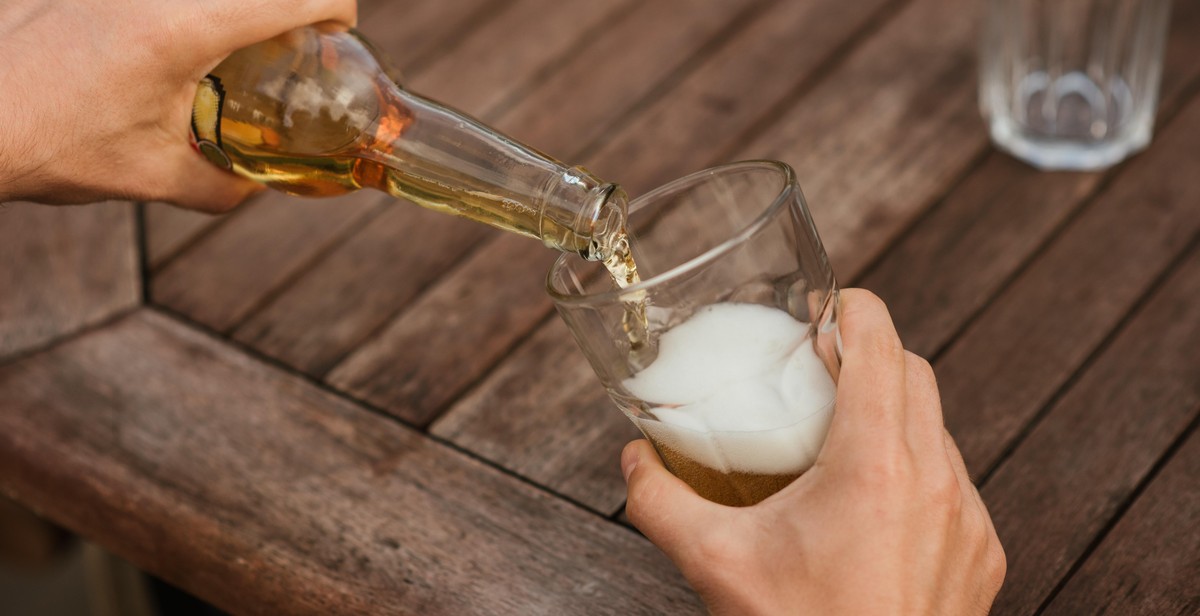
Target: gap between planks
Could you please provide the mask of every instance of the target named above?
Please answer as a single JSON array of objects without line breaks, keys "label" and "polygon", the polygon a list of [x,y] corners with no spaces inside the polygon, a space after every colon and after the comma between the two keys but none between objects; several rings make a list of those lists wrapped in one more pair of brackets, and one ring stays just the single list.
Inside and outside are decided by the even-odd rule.
[{"label": "gap between planks", "polygon": [[[1083,197],[1025,258],[1013,269],[975,310],[930,354],[929,361],[935,364],[960,336],[974,325],[992,303],[999,297],[1041,258],[1067,229],[1087,211],[1128,168],[1133,159],[1127,159],[1116,166],[1105,171],[1091,191]],[[1164,132],[1179,116],[1193,98],[1200,97],[1200,77],[1189,82],[1178,97],[1160,113],[1156,132]],[[885,260],[897,245],[917,228],[914,224],[901,236],[891,243],[885,251],[855,280],[862,280]],[[921,217],[932,214],[945,201],[940,201]],[[1004,156],[1008,155],[992,149],[990,155]]]},{"label": "gap between planks", "polygon": [[[806,94],[823,81],[858,47],[886,24],[913,0],[894,0],[880,7],[842,42],[836,46],[781,99],[749,124],[752,130],[742,131],[731,145],[709,159],[705,166],[719,164],[752,137],[765,131],[778,114],[799,104]],[[598,150],[607,142],[606,135],[619,130],[699,68],[747,24],[779,3],[775,0],[749,7],[732,20],[730,26],[722,29],[643,97],[639,99],[598,137],[583,148],[575,158],[584,159]],[[425,425],[431,425],[466,394],[488,378],[503,362],[498,360],[465,384],[430,416]],[[505,348],[503,356],[521,346],[552,320],[554,313],[552,307],[527,331],[512,340]],[[419,293],[382,322],[363,342],[373,338],[403,316],[421,298]],[[471,249],[453,266],[445,271],[441,278],[452,276],[471,256],[501,239],[497,236]],[[360,342],[337,359],[321,376],[327,375],[362,346]]]},{"label": "gap between planks", "polygon": [[1180,450],[1197,431],[1200,426],[1200,406],[1193,410],[1193,417],[1188,425],[1167,448],[1129,495],[1117,508],[1110,520],[1106,523],[1049,593],[1035,612],[1036,616],[1043,614],[1097,550],[1143,494],[1160,475],[1165,467],[1173,460]]},{"label": "gap between planks", "polygon": [[1200,233],[1196,233],[1180,253],[1174,256],[1165,268],[1156,275],[1150,285],[1130,303],[1130,308],[1121,316],[1112,328],[1019,431],[988,468],[983,471],[976,482],[977,488],[983,488],[987,483],[1063,398],[1111,346],[1116,339],[1139,314],[1143,311],[1147,301],[1155,295],[1179,268],[1181,268],[1200,244]]},{"label": "gap between planks", "polygon": [[[332,387],[323,381],[304,373],[249,346],[228,338],[202,323],[193,320],[188,316],[161,305],[149,305],[141,308],[155,312],[209,337],[258,362],[302,381],[322,391],[345,401],[365,411],[397,423],[431,441],[447,448],[498,472],[586,512],[591,515],[617,526],[625,526],[612,521],[606,513],[591,508],[579,501],[521,475],[497,463],[459,446],[453,442],[428,432],[420,427],[354,396]],[[105,323],[109,325],[137,311],[133,309]],[[625,527],[629,531],[641,535],[634,529]],[[57,345],[58,341],[53,345],[48,345],[44,350]],[[89,331],[101,328],[93,327]]]}]

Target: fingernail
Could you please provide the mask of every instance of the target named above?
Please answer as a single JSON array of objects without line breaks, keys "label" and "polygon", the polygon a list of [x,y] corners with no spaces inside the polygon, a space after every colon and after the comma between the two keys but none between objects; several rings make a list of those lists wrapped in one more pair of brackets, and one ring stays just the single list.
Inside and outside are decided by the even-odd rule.
[{"label": "fingernail", "polygon": [[627,447],[622,454],[621,462],[624,479],[627,484],[630,476],[640,461],[639,455],[635,447]]}]

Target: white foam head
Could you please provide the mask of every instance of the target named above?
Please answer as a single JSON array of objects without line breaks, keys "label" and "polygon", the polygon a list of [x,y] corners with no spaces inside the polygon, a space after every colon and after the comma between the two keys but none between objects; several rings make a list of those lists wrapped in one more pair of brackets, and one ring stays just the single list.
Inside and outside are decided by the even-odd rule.
[{"label": "white foam head", "polygon": [[798,322],[783,310],[756,304],[725,303],[706,306],[658,339],[658,353],[653,363],[622,384],[629,393],[648,403],[657,420],[634,417],[635,422],[650,436],[700,464],[726,472],[735,471],[768,474],[798,473],[811,466],[824,440],[832,414],[836,388],[820,358],[815,354],[806,323]]}]

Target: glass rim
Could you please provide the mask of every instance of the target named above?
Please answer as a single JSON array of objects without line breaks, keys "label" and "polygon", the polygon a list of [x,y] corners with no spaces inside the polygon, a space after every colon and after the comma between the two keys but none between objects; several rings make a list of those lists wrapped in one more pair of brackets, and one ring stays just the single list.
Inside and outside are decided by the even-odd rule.
[{"label": "glass rim", "polygon": [[596,293],[564,294],[557,289],[554,281],[556,273],[565,268],[570,260],[583,258],[573,253],[563,253],[552,263],[546,278],[546,291],[557,304],[596,304],[617,302],[622,297],[637,293],[677,279],[714,261],[744,242],[772,221],[778,212],[797,191],[797,182],[794,170],[786,163],[776,160],[752,159],[718,165],[688,174],[658,187],[630,201],[630,211],[634,211],[636,205],[653,200],[709,177],[740,169],[756,168],[779,172],[784,180],[783,185],[776,196],[754,219],[722,242],[706,250],[700,254],[662,272],[623,289],[608,289]]}]

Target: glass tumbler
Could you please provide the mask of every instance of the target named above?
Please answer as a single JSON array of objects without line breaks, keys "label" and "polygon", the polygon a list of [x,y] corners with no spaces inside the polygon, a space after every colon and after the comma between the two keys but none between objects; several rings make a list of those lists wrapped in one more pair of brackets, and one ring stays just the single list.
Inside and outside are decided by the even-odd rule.
[{"label": "glass tumbler", "polygon": [[811,467],[823,443],[833,413],[840,359],[838,336],[838,294],[835,279],[791,167],[775,161],[750,161],[723,165],[678,179],[631,202],[627,224],[628,240],[641,281],[623,289],[616,287],[603,265],[566,253],[554,263],[548,277],[548,288],[558,310],[614,402],[651,441],[669,469],[707,499],[734,507],[754,504],[770,496]]},{"label": "glass tumbler", "polygon": [[1171,0],[988,0],[980,59],[980,105],[994,144],[1042,170],[1093,170],[1105,168],[1144,148],[1151,140]]}]

